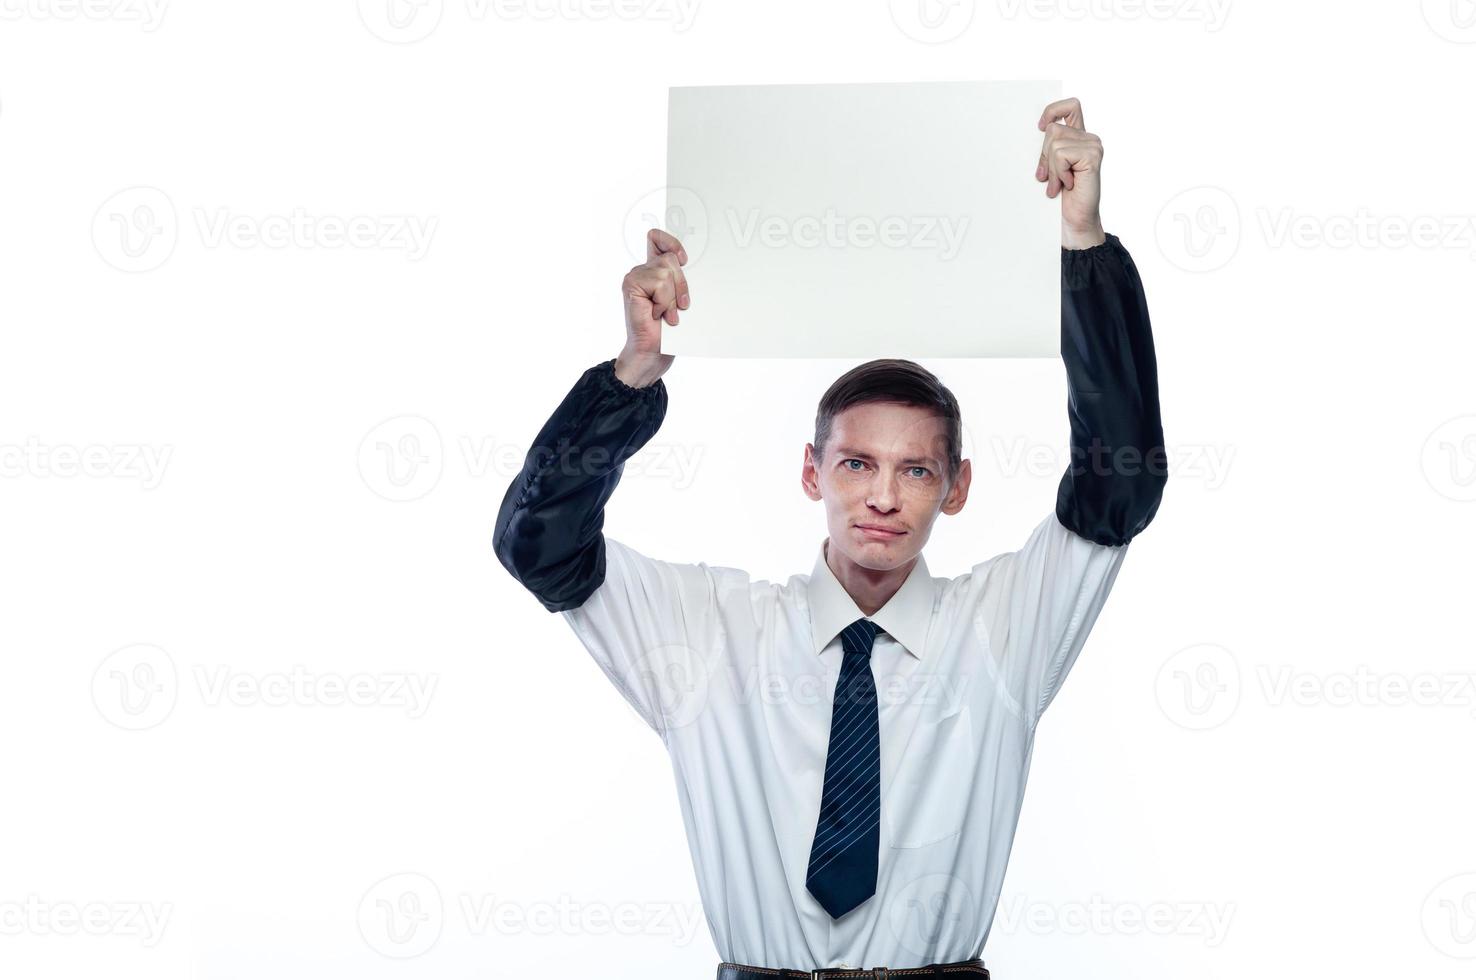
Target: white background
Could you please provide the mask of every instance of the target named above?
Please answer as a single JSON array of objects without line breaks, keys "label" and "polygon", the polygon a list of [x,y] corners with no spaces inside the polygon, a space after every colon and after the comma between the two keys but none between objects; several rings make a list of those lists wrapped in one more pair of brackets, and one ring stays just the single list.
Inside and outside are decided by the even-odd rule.
[{"label": "white background", "polygon": [[[489,549],[496,508],[536,430],[584,369],[619,352],[630,215],[662,181],[667,85],[1062,77],[1105,145],[1103,222],[1134,255],[1150,297],[1172,474],[1156,522],[1138,539],[1086,649],[1040,730],[1022,823],[985,959],[998,978],[1469,977],[1476,955],[1470,551],[1476,542],[1476,396],[1472,396],[1473,132],[1465,118],[1476,48],[1470,5],[1202,2],[953,3],[929,29],[910,2],[646,4],[632,17],[584,0],[557,9],[433,0],[397,30],[383,2],[156,5],[0,1],[0,331],[0,606],[5,627],[0,709],[0,974],[31,977],[710,977],[715,966],[663,748],[559,622],[508,577]],[[849,362],[677,360],[665,427],[628,467],[606,529],[659,559],[732,565],[777,581],[808,570],[825,523],[797,482],[817,398]],[[962,399],[977,479],[966,511],[935,526],[927,560],[938,576],[1015,547],[1052,505],[1069,435],[1059,361],[926,361]],[[334,221],[390,232],[408,217],[433,231],[421,252],[394,236],[330,248]],[[381,901],[420,899],[416,933],[386,934]],[[368,704],[334,703],[332,683],[370,683]],[[296,213],[314,234],[284,241],[269,236]],[[315,685],[278,693],[294,671]],[[117,220],[136,220],[128,254]],[[1434,226],[1434,243],[1399,231]]]}]

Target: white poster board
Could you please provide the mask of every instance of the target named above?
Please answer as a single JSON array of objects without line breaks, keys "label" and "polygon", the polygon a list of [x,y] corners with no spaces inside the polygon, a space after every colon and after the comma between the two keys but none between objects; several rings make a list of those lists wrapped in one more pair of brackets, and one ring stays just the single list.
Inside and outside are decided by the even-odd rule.
[{"label": "white poster board", "polygon": [[1049,199],[1034,174],[1045,135],[1035,125],[1044,107],[1062,96],[1060,81],[941,82],[672,87],[669,99],[665,227],[686,247],[692,303],[677,326],[663,326],[663,353],[734,357],[1058,357],[1060,330],[1060,198]]}]

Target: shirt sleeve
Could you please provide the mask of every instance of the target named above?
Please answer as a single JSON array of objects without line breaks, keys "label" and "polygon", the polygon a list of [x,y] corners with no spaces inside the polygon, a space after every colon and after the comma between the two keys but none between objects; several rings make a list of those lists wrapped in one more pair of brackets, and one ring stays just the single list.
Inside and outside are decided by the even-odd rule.
[{"label": "shirt sleeve", "polygon": [[1020,549],[975,567],[974,574],[986,580],[977,627],[986,631],[1008,700],[1033,729],[1056,695],[1080,653],[1114,583],[1130,541],[1150,524],[1158,509],[1168,472],[1160,415],[1155,353],[1145,294],[1134,262],[1116,235],[1108,233],[1102,244],[1086,249],[1061,249],[1061,354],[1066,370],[1072,459],[1059,483],[1055,511],[1037,526]]},{"label": "shirt sleeve", "polygon": [[1102,244],[1085,249],[1062,249],[1061,304],[1061,354],[1066,370],[1071,461],[1058,486],[1056,513],[1062,524],[1079,535],[1104,545],[1124,544],[1147,527],[1156,514],[1167,479],[1167,462],[1160,416],[1155,348],[1143,285],[1130,254],[1115,235],[1107,233]]},{"label": "shirt sleeve", "polygon": [[641,718],[665,740],[671,729],[690,723],[705,707],[708,684],[724,640],[717,599],[720,582],[726,590],[736,584],[721,577],[737,570],[711,568],[705,563],[674,563],[653,559],[606,535],[605,540],[605,574],[599,587],[578,607],[560,611],[584,647]]},{"label": "shirt sleeve", "polygon": [[[667,393],[662,380],[641,388],[628,386],[615,374],[613,358],[585,370],[547,420],[504,495],[493,536],[494,553],[511,575],[549,611],[561,613],[601,668],[648,725],[665,737],[672,725],[691,717],[698,695],[705,695],[706,667],[722,642],[716,607],[718,575],[704,564],[678,564],[655,560],[603,534],[604,510],[623,473],[624,463],[658,431],[667,409]],[[724,570],[724,586],[741,586],[737,570]]]},{"label": "shirt sleeve", "polygon": [[975,574],[986,579],[984,598],[980,613],[1001,678],[1001,682],[1012,706],[1032,729],[1056,695],[1080,653],[1116,579],[1129,545],[1107,546],[1090,541],[1069,530],[1052,513],[1039,523],[1021,548],[975,568]]}]

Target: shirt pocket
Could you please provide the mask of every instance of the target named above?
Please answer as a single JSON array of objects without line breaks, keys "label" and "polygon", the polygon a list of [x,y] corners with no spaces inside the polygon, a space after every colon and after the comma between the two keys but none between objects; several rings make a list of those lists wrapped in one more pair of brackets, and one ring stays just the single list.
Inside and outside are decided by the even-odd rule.
[{"label": "shirt pocket", "polygon": [[909,742],[888,796],[886,808],[890,846],[898,848],[922,847],[957,836],[961,832],[967,803],[972,789],[977,754],[970,709],[967,704],[931,722],[923,720]]}]

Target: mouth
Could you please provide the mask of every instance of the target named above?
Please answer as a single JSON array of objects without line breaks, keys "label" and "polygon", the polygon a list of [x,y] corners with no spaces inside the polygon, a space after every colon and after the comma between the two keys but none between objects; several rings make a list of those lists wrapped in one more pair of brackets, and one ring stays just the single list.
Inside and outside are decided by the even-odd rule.
[{"label": "mouth", "polygon": [[881,525],[865,524],[858,524],[854,526],[865,536],[874,540],[894,540],[905,535],[906,531]]}]

